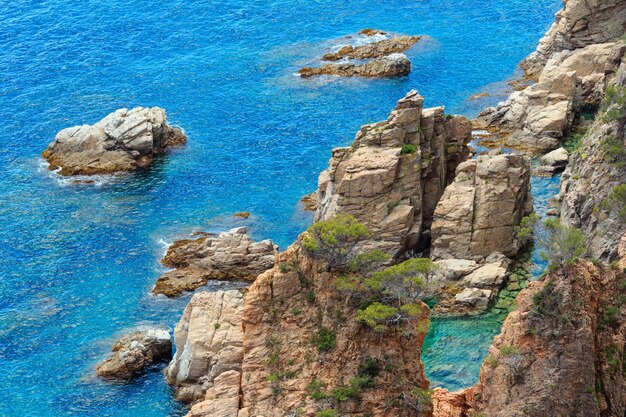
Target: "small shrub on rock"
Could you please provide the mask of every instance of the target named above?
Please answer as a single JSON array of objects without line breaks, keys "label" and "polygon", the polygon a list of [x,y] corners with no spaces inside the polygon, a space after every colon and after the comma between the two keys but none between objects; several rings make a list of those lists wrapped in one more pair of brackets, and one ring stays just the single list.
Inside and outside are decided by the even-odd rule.
[{"label": "small shrub on rock", "polygon": [[409,144],[403,144],[401,150],[401,155],[410,154],[414,153],[417,151],[417,147],[415,145]]},{"label": "small shrub on rock", "polygon": [[332,350],[336,345],[336,336],[335,332],[325,327],[321,327],[316,335],[314,335],[312,339],[312,343],[316,346],[319,352],[326,352]]},{"label": "small shrub on rock", "polygon": [[343,267],[355,254],[356,247],[359,242],[369,237],[370,233],[366,227],[357,220],[354,216],[345,214],[340,214],[328,220],[317,222],[310,226],[302,240],[302,246],[306,252],[315,257],[325,259],[328,273],[336,267]]}]

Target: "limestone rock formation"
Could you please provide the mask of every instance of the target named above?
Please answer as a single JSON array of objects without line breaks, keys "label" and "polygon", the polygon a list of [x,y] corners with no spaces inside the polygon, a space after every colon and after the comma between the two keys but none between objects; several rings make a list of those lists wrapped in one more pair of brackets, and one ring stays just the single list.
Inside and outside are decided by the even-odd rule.
[{"label": "limestone rock formation", "polygon": [[[274,417],[294,415],[313,417],[319,410],[338,409],[343,416],[359,416],[365,414],[380,416],[430,416],[431,404],[426,394],[428,386],[419,356],[428,321],[428,309],[423,305],[422,314],[416,321],[416,331],[403,334],[389,330],[381,335],[355,320],[356,308],[334,289],[332,274],[325,272],[325,265],[303,255],[297,244],[279,255],[278,266],[260,275],[246,292],[243,310],[243,359],[240,376],[237,369],[228,370],[217,377],[203,400],[192,407],[189,416],[198,417],[212,416],[245,417],[257,416]],[[357,375],[372,375],[371,384],[346,392]]]},{"label": "limestone rock formation", "polygon": [[112,349],[113,355],[98,366],[96,372],[99,377],[110,380],[115,380],[128,381],[144,372],[145,368],[153,364],[166,361],[171,358],[172,350],[172,345],[170,336],[168,331],[160,328],[143,328],[143,329],[127,334],[117,340]]},{"label": "limestone rock formation", "polygon": [[[174,332],[176,352],[165,373],[167,382],[175,387],[175,395],[180,401],[191,402],[203,399],[207,390],[217,391],[220,401],[224,400],[220,386],[226,381],[233,379],[235,374],[239,375],[243,356],[243,329],[242,325],[243,295],[238,289],[229,291],[201,292],[194,295],[188,304]],[[239,384],[238,377],[235,382]]]},{"label": "limestone rock formation", "polygon": [[[612,107],[617,113],[612,117],[607,117],[602,111],[597,115],[596,120],[582,140],[580,148],[571,155],[569,164],[562,176],[561,187],[559,197],[561,222],[581,229],[587,237],[589,255],[596,258],[607,260],[616,259],[619,241],[626,231],[626,219],[622,208],[626,205],[624,198],[610,199],[611,193],[620,195],[614,191],[626,183],[626,138],[624,134],[626,119],[626,110],[618,104]],[[622,64],[617,74],[612,88],[618,91],[626,91],[626,64]]]},{"label": "limestone rock formation", "polygon": [[204,285],[210,280],[251,281],[255,279],[257,275],[271,268],[274,264],[274,259],[279,248],[269,240],[255,242],[247,235],[246,227],[240,227],[221,233],[217,236],[205,235],[193,240],[186,239],[175,241],[169,248],[162,262],[166,266],[177,269],[167,272],[158,279],[153,292],[171,297],[179,296],[183,291],[191,291]]},{"label": "limestone rock formation", "polygon": [[564,50],[552,55],[539,75],[536,83],[520,91],[515,92],[505,101],[492,108],[485,109],[476,120],[479,126],[496,133],[509,146],[535,152],[544,152],[557,148],[574,124],[578,113],[586,106],[597,106],[602,98],[606,80],[606,74],[615,69],[622,59],[626,46],[620,42],[589,45],[572,51]]},{"label": "limestone rock formation", "polygon": [[517,298],[518,309],[510,313],[505,322],[501,334],[495,338],[480,372],[480,379],[477,386],[453,394],[437,389],[433,395],[434,417],[473,416],[521,417],[572,416],[598,417],[603,416],[624,416],[626,409],[626,381],[623,371],[624,367],[626,328],[626,307],[622,302],[626,294],[623,272],[595,266],[591,263],[580,261],[575,265],[549,275],[540,282],[531,283]]},{"label": "limestone rock formation", "polygon": [[321,59],[328,61],[336,61],[344,59],[356,59],[361,60],[365,59],[378,58],[407,50],[422,38],[419,36],[395,36],[388,39],[384,39],[363,45],[356,46],[348,45],[341,48],[336,52],[325,54]]},{"label": "limestone rock formation", "polygon": [[356,64],[352,62],[327,64],[320,67],[304,67],[297,72],[303,78],[307,78],[322,75],[332,75],[348,77],[358,76],[370,78],[377,77],[396,77],[408,75],[411,70],[411,63],[405,54],[397,53],[379,57],[364,63]]},{"label": "limestone rock formation", "polygon": [[122,171],[131,171],[148,165],[157,153],[161,153],[167,148],[185,143],[186,138],[182,130],[169,126],[166,122],[165,110],[157,107],[149,108],[138,107],[130,110],[122,109],[113,112],[96,124],[70,127],[59,132],[54,140],[41,155],[49,162],[51,170],[60,169],[60,175],[79,175],[106,174]]},{"label": "limestone rock formation", "polygon": [[556,15],[555,21],[541,41],[536,51],[520,64],[528,76],[537,76],[551,57],[562,51],[569,51],[586,47],[586,46],[614,41],[620,38],[624,34],[626,26],[626,2],[622,0],[592,0],[588,1],[572,0],[564,0],[564,7]]},{"label": "limestone rock formation", "polygon": [[334,148],[329,168],[321,173],[318,184],[319,206],[314,220],[324,220],[341,213],[351,214],[368,227],[372,234],[372,239],[364,243],[365,247],[376,248],[398,256],[409,250],[418,248],[421,240],[427,242],[433,213],[446,185],[452,180],[457,165],[468,158],[469,150],[467,145],[471,139],[471,126],[469,120],[461,116],[445,116],[443,108],[423,109],[423,98],[416,91],[412,91],[399,101],[387,120],[361,127],[351,148]]},{"label": "limestone rock formation", "polygon": [[509,155],[483,156],[459,164],[453,183],[447,187],[435,210],[431,231],[432,237],[431,256],[435,259],[470,259],[479,261],[495,252],[500,252],[511,258],[517,254],[522,244],[514,237],[514,228],[519,225],[521,219],[532,211],[532,197],[530,193],[530,161],[522,155]]}]

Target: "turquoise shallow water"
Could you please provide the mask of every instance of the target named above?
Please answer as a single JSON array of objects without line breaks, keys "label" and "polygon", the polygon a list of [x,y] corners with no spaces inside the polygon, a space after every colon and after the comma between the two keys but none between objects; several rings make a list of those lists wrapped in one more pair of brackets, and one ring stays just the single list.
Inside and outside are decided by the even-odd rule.
[{"label": "turquoise shallow water", "polygon": [[[427,105],[447,105],[450,111],[473,115],[483,106],[498,100],[498,95],[479,102],[467,102],[468,96],[484,90],[501,92],[501,81],[511,76],[519,60],[532,51],[561,3],[556,0],[330,1],[182,1],[158,2],[120,1],[21,1],[0,3],[0,123],[0,277],[0,358],[4,366],[0,378],[0,416],[59,416],[72,415],[123,416],[175,416],[185,412],[172,399],[160,373],[153,373],[131,385],[105,384],[93,378],[93,366],[105,356],[116,335],[143,323],[176,324],[187,298],[174,301],[149,296],[149,291],[160,271],[158,261],[167,243],[194,230],[219,230],[241,224],[248,225],[255,238],[273,238],[284,249],[311,220],[296,204],[301,196],[315,189],[317,175],[325,166],[333,146],[350,144],[359,125],[385,118],[397,99],[414,87],[427,97]],[[146,172],[98,182],[97,186],[69,184],[47,173],[38,156],[58,130],[71,125],[95,122],[117,108],[156,104],[167,109],[170,120],[187,130],[189,145],[165,157]],[[432,37],[408,52],[415,68],[410,76],[394,80],[302,80],[292,75],[301,65],[311,62],[335,39],[366,27],[374,27],[406,34],[426,34]],[[463,342],[466,333],[451,327],[442,330],[440,349],[473,352],[474,344]],[[447,379],[462,385],[471,384],[477,373],[472,368]],[[234,221],[230,214],[244,210],[254,213],[249,221]]]}]

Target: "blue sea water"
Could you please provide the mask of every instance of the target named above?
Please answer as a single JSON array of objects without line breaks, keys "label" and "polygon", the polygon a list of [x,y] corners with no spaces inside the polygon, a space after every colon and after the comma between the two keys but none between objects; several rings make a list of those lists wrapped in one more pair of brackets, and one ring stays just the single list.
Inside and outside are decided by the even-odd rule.
[{"label": "blue sea water", "polygon": [[[471,115],[502,97],[505,80],[512,75],[519,61],[533,49],[560,6],[559,0],[403,0],[337,1],[320,0],[230,1],[46,1],[0,1],[0,255],[0,416],[178,416],[185,412],[173,399],[159,371],[128,385],[104,383],[94,378],[94,366],[104,357],[117,335],[144,323],[175,325],[188,298],[170,300],[151,296],[149,292],[161,269],[158,262],[168,242],[196,230],[215,231],[246,224],[255,238],[271,238],[284,249],[312,219],[298,207],[299,197],[315,189],[317,175],[326,165],[332,147],[350,144],[359,125],[385,118],[397,99],[414,87],[427,97],[427,105],[446,105],[449,111]],[[164,107],[172,123],[182,126],[188,134],[188,145],[160,159],[146,172],[99,180],[96,185],[72,184],[48,173],[38,156],[59,130],[72,125],[96,122],[114,109],[139,105]],[[334,44],[332,40],[367,27],[430,37],[407,53],[414,64],[411,76],[393,80],[301,79],[293,74]],[[472,360],[476,347],[450,326],[440,338],[458,349],[454,361]],[[478,374],[473,368],[451,379],[461,385],[473,384]],[[480,91],[494,92],[492,97],[471,103],[467,98]],[[254,213],[249,220],[234,220],[230,215],[238,210]]]}]

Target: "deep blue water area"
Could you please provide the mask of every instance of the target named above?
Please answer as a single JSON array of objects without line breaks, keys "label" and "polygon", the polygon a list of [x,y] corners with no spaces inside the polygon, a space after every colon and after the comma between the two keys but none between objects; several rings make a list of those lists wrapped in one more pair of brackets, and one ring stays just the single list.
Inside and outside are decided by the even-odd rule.
[{"label": "deep blue water area", "polygon": [[[325,0],[227,1],[48,1],[0,1],[0,221],[0,389],[0,416],[178,416],[185,411],[173,401],[159,371],[129,385],[104,383],[94,378],[94,365],[105,356],[116,336],[143,323],[174,327],[189,297],[173,300],[150,296],[149,292],[161,269],[158,262],[168,242],[196,230],[216,231],[245,224],[255,238],[271,238],[284,249],[312,219],[297,206],[301,196],[315,189],[318,172],[325,168],[332,147],[350,143],[360,125],[385,118],[397,100],[414,87],[427,97],[427,105],[446,105],[449,111],[471,115],[500,98],[519,61],[533,49],[560,6],[559,0],[429,0],[329,1]],[[182,126],[188,134],[188,145],[164,157],[145,172],[98,180],[96,185],[73,184],[47,172],[38,156],[61,128],[98,121],[114,109],[141,105],[164,107],[172,123]],[[299,67],[312,62],[339,38],[367,27],[430,36],[406,53],[414,64],[411,76],[393,80],[333,79],[301,79],[293,75]],[[462,335],[448,332],[445,343],[463,345]],[[485,91],[496,94],[486,99],[467,101],[472,94]],[[251,211],[249,220],[234,220],[231,215],[237,211]],[[470,368],[464,377],[471,384],[478,374]]]}]

